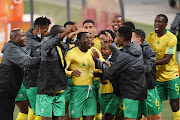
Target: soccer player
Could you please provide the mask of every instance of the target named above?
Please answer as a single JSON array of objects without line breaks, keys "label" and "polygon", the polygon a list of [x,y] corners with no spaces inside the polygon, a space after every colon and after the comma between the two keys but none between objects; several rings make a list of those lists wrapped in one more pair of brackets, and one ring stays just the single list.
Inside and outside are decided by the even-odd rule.
[{"label": "soccer player", "polygon": [[93,40],[94,44],[93,46],[100,50],[101,48],[100,39],[96,36],[95,35],[96,28],[95,27],[95,22],[91,19],[86,19],[83,23],[83,28],[84,28],[88,31],[90,35],[92,40]]},{"label": "soccer player", "polygon": [[117,30],[118,32],[119,27],[121,27],[124,21],[124,18],[122,16],[118,15],[117,15],[113,18],[112,23],[112,28],[115,34],[116,34]]},{"label": "soccer player", "polygon": [[64,24],[64,28],[67,30],[71,29],[74,24],[74,22],[72,21],[68,21]]},{"label": "soccer player", "polygon": [[[106,108],[106,107],[112,98],[113,94],[113,88],[111,82],[109,80],[105,80],[103,84],[102,82],[100,85],[100,91],[101,95],[100,104],[102,112],[102,114],[103,114]],[[110,61],[111,57],[111,49],[110,51],[109,47],[107,43],[102,43],[101,46],[101,52],[103,57],[106,61]]]},{"label": "soccer player", "polygon": [[[115,36],[116,34],[117,30],[118,32],[119,27],[121,27],[124,21],[124,18],[122,16],[118,15],[117,15],[113,18],[112,23],[112,28],[114,32]],[[117,42],[115,37],[114,42],[116,43]]]},{"label": "soccer player", "polygon": [[92,42],[90,34],[87,32],[79,32],[77,36],[79,46],[72,49],[66,54],[65,58],[67,65],[66,70],[66,74],[68,77],[72,77],[72,81],[73,85],[71,88],[70,102],[69,107],[69,114],[71,119],[74,120],[78,120],[82,117],[86,118],[84,119],[87,120],[92,120],[96,114],[97,109],[96,102],[96,95],[93,83],[93,73],[95,69],[95,64],[92,58],[91,54],[92,53],[88,51],[91,47]]},{"label": "soccer player", "polygon": [[60,120],[65,114],[65,105],[64,101],[65,101],[63,92],[68,88],[67,84],[67,80],[65,72],[66,63],[64,59],[64,53],[63,46],[59,42],[63,40],[63,36],[64,37],[72,31],[77,28],[75,23],[71,29],[67,30],[63,27],[59,25],[55,25],[51,28],[50,32],[51,36],[47,37],[44,37],[43,42],[41,46],[41,63],[40,67],[39,78],[37,84],[37,90],[36,109],[36,115],[44,116],[43,117],[44,120]]},{"label": "soccer player", "polygon": [[[114,35],[113,31],[109,30],[103,30],[99,32],[98,36],[100,40],[101,45],[102,44],[107,43],[107,41],[109,38],[107,37],[111,37],[110,38],[113,42],[115,38],[115,33]],[[116,60],[117,54],[113,51],[112,50],[111,61],[112,62],[114,62]]]},{"label": "soccer player", "polygon": [[98,36],[100,40],[100,43],[103,44],[104,42],[107,43],[108,36],[106,34],[107,31],[111,36],[114,41],[115,37],[115,33],[114,35],[113,31],[109,30],[103,30],[99,32]]},{"label": "soccer player", "polygon": [[156,55],[156,80],[158,93],[160,98],[161,102],[165,100],[169,97],[171,108],[173,112],[173,114],[174,120],[176,120],[180,119],[179,102],[179,87],[180,83],[179,78],[179,70],[178,64],[175,58],[176,58],[176,50],[177,40],[176,36],[167,30],[166,28],[168,21],[168,20],[167,16],[163,14],[158,14],[160,15],[157,15],[154,21],[154,32],[152,32],[148,35],[147,40],[153,50],[155,51]]},{"label": "soccer player", "polygon": [[[27,44],[26,49],[30,55],[30,56],[34,57],[34,56],[38,57],[40,56],[41,46],[41,42],[42,38],[46,36],[47,34],[48,28],[49,30],[49,24],[50,26],[51,22],[48,18],[44,17],[40,17],[36,19],[34,23],[34,27],[29,29],[27,33],[25,34],[27,38]],[[26,90],[28,97],[29,102],[32,109],[30,109],[30,111],[31,113],[33,109],[33,113],[35,114],[35,108],[37,89],[37,82],[39,70],[39,65],[35,66],[37,67],[30,68],[27,70],[27,74],[25,80],[25,84]],[[42,119],[39,117],[37,117],[37,119]],[[33,120],[33,115],[31,119]]]},{"label": "soccer player", "polygon": [[[101,87],[100,92],[101,90],[101,100],[100,104],[103,115],[103,120],[109,120],[114,118],[115,115],[117,120],[118,119],[123,120],[123,111],[120,109],[119,104],[119,103],[122,104],[122,101],[118,99],[118,97],[114,94],[112,94],[113,91],[112,84],[109,80],[107,81],[100,81],[103,82],[100,87]],[[103,58],[107,61],[103,62],[108,65],[108,66],[114,62],[115,62],[117,55],[114,55],[109,48],[108,44],[107,43],[108,39],[113,39],[110,41],[113,41],[115,37],[114,33],[110,30],[101,30],[98,36],[100,38],[101,42],[101,51]],[[117,48],[118,50],[118,47]],[[106,83],[108,84],[105,84]]]},{"label": "soccer player", "polygon": [[[70,21],[68,21],[64,24],[64,28],[67,30],[71,28],[72,26],[73,24],[74,26],[74,22]],[[63,43],[68,43],[67,38],[68,35],[66,35],[63,39]]]},{"label": "soccer player", "polygon": [[[3,120],[13,120],[13,114],[15,103],[15,99],[23,81],[24,71],[23,72],[24,67],[31,67],[36,65],[40,63],[40,58],[36,57],[30,57],[27,53],[23,48],[25,45],[26,47],[26,38],[24,33],[22,29],[18,28],[11,30],[10,35],[10,41],[4,44],[2,51],[3,54],[0,66],[0,78],[1,76],[0,83],[0,101],[1,99],[0,106],[0,114]],[[28,116],[27,115],[21,114],[22,119],[23,118]]]},{"label": "soccer player", "polygon": [[[101,49],[100,39],[96,36],[95,35],[96,28],[95,27],[95,22],[91,19],[85,19],[87,20],[83,21],[83,28],[87,30],[89,33],[93,43],[92,42],[92,46],[96,48],[100,51]],[[100,82],[97,80],[100,78],[96,77],[94,79],[94,83],[96,91],[97,99],[97,115],[94,117],[98,120],[100,120],[102,116],[101,112],[100,111],[100,106],[99,102],[100,98]]]},{"label": "soccer player", "polygon": [[134,29],[132,33],[132,37],[131,41],[137,42],[142,48],[142,50],[144,58],[146,76],[147,86],[148,91],[147,98],[148,114],[149,114],[148,117],[149,120],[161,120],[161,114],[162,108],[160,99],[157,91],[156,84],[156,55],[154,51],[150,46],[145,40],[145,34],[143,30],[139,29]]},{"label": "soccer player", "polygon": [[[138,116],[139,118],[138,111],[141,107],[142,108],[146,111],[146,105],[142,105],[147,97],[147,88],[144,70],[143,65],[144,64],[142,50],[140,46],[135,42],[131,43],[132,32],[130,28],[128,27],[123,26],[119,28],[117,34],[116,32],[117,42],[121,41],[124,48],[122,48],[119,52],[119,56],[118,56],[116,61],[109,67],[106,66],[96,58],[99,57],[97,53],[94,50],[92,56],[95,61],[95,63],[96,67],[101,69],[103,73],[102,80],[106,80],[106,79],[110,80],[112,84],[114,84],[119,85],[115,89],[113,85],[114,93],[123,101],[123,107],[122,107],[124,114],[125,119],[130,120],[136,120]],[[111,47],[112,42],[108,42],[109,46]],[[146,115],[145,111],[143,111]]]}]

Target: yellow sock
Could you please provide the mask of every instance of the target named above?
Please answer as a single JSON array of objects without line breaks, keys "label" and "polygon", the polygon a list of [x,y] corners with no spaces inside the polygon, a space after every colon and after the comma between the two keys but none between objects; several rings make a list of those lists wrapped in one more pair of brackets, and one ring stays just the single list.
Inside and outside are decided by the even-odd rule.
[{"label": "yellow sock", "polygon": [[83,117],[81,117],[80,120],[83,120]]},{"label": "yellow sock", "polygon": [[102,113],[97,113],[95,117],[94,116],[94,120],[101,120],[102,118]]},{"label": "yellow sock", "polygon": [[173,112],[173,117],[174,119],[172,120],[180,120],[180,110],[176,112]]},{"label": "yellow sock", "polygon": [[27,116],[27,114],[19,112],[17,117],[16,120],[26,120]]},{"label": "yellow sock", "polygon": [[35,116],[36,117],[33,113],[33,110],[30,108],[29,107],[28,116],[28,120],[35,120]]},{"label": "yellow sock", "polygon": [[36,116],[35,120],[42,120],[42,116]]}]

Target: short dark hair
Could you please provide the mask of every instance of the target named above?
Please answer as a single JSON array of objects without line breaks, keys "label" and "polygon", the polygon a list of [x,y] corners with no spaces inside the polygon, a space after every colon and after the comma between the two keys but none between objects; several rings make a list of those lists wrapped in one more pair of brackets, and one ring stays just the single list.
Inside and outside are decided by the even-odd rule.
[{"label": "short dark hair", "polygon": [[68,21],[64,24],[64,28],[66,28],[66,25],[74,25],[74,22],[70,21]]},{"label": "short dark hair", "polygon": [[62,29],[64,29],[64,27],[60,25],[56,25],[52,26],[52,27],[50,31],[50,35],[53,37],[55,37],[57,34],[62,33]]},{"label": "short dark hair", "polygon": [[163,17],[165,20],[166,25],[168,23],[168,19],[166,15],[162,14],[159,14],[155,17],[160,16],[158,17]]},{"label": "short dark hair", "polygon": [[140,37],[142,42],[144,41],[145,37],[145,32],[143,30],[139,29],[135,29],[131,31],[133,32],[138,36]]},{"label": "short dark hair", "polygon": [[127,21],[129,22],[124,22],[122,25],[129,27],[133,30],[134,28],[135,30],[135,24],[134,26],[133,22]]},{"label": "short dark hair", "polygon": [[92,23],[95,27],[95,23],[94,20],[90,19],[87,19],[83,21],[83,25],[86,23]]},{"label": "short dark hair", "polygon": [[90,32],[81,32],[77,34],[77,39],[80,40],[81,40],[82,36],[85,36],[83,35]]},{"label": "short dark hair", "polygon": [[111,33],[110,34],[114,41],[115,37],[115,35],[113,31],[111,30],[101,30],[99,34],[98,33],[98,37],[102,34],[106,35],[106,33],[105,32]]},{"label": "short dark hair", "polygon": [[43,17],[39,17],[35,20],[34,25],[34,27],[39,26],[41,27],[48,26],[51,24],[50,18],[49,20],[47,17],[45,17],[41,16]]},{"label": "short dark hair", "polygon": [[114,18],[119,17],[123,20],[124,23],[124,17],[120,15],[115,15]]},{"label": "short dark hair", "polygon": [[132,36],[132,32],[131,28],[130,28],[126,26],[123,26],[119,28],[118,31],[121,36],[122,34],[122,36],[125,40],[126,41],[131,41]]}]

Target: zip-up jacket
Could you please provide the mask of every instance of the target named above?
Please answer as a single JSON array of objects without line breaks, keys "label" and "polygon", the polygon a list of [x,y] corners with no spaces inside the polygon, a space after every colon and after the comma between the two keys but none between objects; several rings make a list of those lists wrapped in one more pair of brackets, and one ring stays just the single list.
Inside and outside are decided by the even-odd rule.
[{"label": "zip-up jacket", "polygon": [[146,78],[147,84],[147,89],[153,89],[156,85],[156,55],[154,51],[146,41],[145,41],[140,45],[142,48],[143,55],[144,61],[144,65]]},{"label": "zip-up jacket", "polygon": [[[28,52],[28,54],[32,57],[40,57],[41,45],[41,39],[37,37],[37,36],[32,33],[33,32],[33,28],[30,28],[26,33],[25,35],[27,39],[26,41],[27,43],[26,47],[25,47]],[[25,86],[27,89],[31,87],[37,87],[37,82],[39,71],[39,65],[32,67],[28,69],[27,70],[25,76]]]},{"label": "zip-up jacket", "polygon": [[3,48],[2,51],[3,54],[0,66],[0,91],[6,92],[10,97],[14,97],[15,98],[20,88],[23,78],[24,73],[23,68],[26,67],[31,67],[36,65],[40,63],[40,58],[34,57],[30,57],[25,50],[14,42],[12,41],[8,41],[10,42],[5,43]]},{"label": "zip-up jacket", "polygon": [[118,96],[122,96],[120,97],[136,100],[143,100],[147,98],[147,88],[146,79],[144,71],[144,64],[142,50],[140,46],[135,42],[134,42],[129,45],[125,46],[124,48],[120,50],[119,54],[115,62],[109,67],[108,67],[101,62],[97,58],[95,61],[96,67],[102,70],[103,74],[103,77],[100,79],[106,80],[104,79],[108,79],[110,80],[112,84],[116,84],[116,88],[112,87],[114,88],[112,89],[117,89],[113,92]]},{"label": "zip-up jacket", "polygon": [[[56,47],[59,43],[60,44],[60,35],[55,36],[57,37],[52,38],[51,36],[43,38],[43,42],[41,48],[41,60],[39,76],[38,80],[37,89],[37,93],[40,94],[49,94],[58,91],[62,90],[66,90],[68,88],[67,83],[67,79],[65,71],[66,64],[63,67],[59,53]],[[61,48],[61,50],[64,57],[64,50],[62,49],[62,45],[59,45]],[[65,61],[64,59],[64,63],[67,63]]]}]

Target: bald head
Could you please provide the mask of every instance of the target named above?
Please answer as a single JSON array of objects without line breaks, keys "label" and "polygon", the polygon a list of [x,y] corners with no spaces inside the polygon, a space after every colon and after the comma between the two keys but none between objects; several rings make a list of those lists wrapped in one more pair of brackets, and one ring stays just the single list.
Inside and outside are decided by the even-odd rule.
[{"label": "bald head", "polygon": [[10,35],[10,40],[14,41],[15,43],[23,47],[24,46],[26,46],[26,38],[23,30],[19,28],[14,28],[16,29],[11,30]]},{"label": "bald head", "polygon": [[10,35],[10,39],[14,41],[16,37],[17,37],[20,32],[23,32],[23,30],[19,28],[14,28],[16,29],[11,30]]},{"label": "bald head", "polygon": [[63,26],[59,25],[55,25],[51,28],[50,33],[52,37],[54,37],[60,33],[62,33],[66,30],[65,29]]}]

